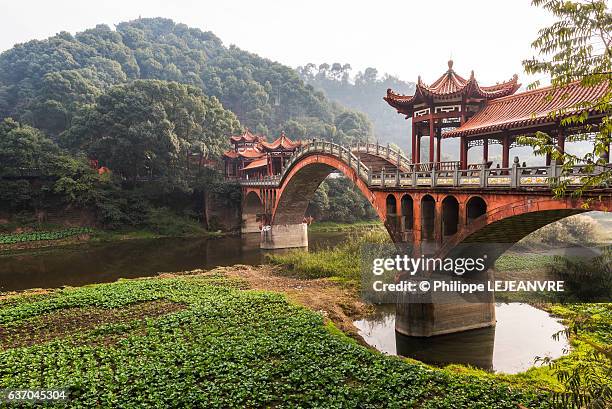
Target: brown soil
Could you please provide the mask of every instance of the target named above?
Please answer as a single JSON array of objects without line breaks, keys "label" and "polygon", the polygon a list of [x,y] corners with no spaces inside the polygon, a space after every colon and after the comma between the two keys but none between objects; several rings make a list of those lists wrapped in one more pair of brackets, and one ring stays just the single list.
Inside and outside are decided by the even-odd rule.
[{"label": "brown soil", "polygon": [[[134,304],[117,309],[87,308],[71,308],[63,309],[46,314],[16,325],[0,327],[0,349],[28,346],[45,342],[55,339],[70,336],[105,324],[126,323],[137,320],[143,321],[147,318],[152,318],[182,310],[186,307],[182,304],[161,300],[153,301]],[[112,337],[102,337],[101,341],[107,344],[115,342],[117,338]]]},{"label": "brown soil", "polygon": [[361,301],[358,288],[326,278],[320,279],[300,279],[281,276],[279,267],[265,266],[253,267],[249,266],[237,265],[235,266],[215,269],[215,271],[222,272],[229,277],[239,278],[246,281],[251,289],[280,292],[285,294],[292,301],[305,306],[312,310],[322,313],[326,318],[330,320],[341,330],[364,344],[353,323],[354,320],[362,318],[372,312],[372,306]]}]

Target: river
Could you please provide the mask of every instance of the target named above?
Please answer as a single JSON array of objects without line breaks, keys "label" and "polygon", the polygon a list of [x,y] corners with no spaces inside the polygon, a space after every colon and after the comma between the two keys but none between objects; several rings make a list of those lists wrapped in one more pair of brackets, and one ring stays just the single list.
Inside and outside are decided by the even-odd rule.
[{"label": "river", "polygon": [[[187,238],[147,239],[100,243],[86,243],[61,247],[18,251],[0,255],[0,292],[36,288],[53,288],[115,281],[120,278],[130,278],[155,275],[160,272],[171,272],[238,264],[258,265],[265,262],[265,252],[259,249],[259,235],[255,234],[244,237],[226,237],[213,239],[197,238]],[[567,345],[566,341],[554,341],[551,335],[564,328],[556,319],[545,312],[524,304],[498,304],[496,308],[497,327],[432,338],[418,339],[403,336],[394,332],[394,311],[387,306],[378,307],[375,315],[367,319],[354,322],[362,336],[369,344],[386,353],[412,357],[433,364],[463,363],[494,371],[509,373],[521,372],[533,366],[535,357],[540,356],[560,357]],[[319,233],[313,232],[309,234],[310,249],[333,246],[347,237],[347,233]]]}]

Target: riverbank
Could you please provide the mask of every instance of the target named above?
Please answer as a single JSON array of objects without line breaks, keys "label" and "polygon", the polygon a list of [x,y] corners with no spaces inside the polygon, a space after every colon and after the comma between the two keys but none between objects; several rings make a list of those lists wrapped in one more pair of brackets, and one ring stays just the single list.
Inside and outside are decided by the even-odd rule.
[{"label": "riverbank", "polygon": [[[95,243],[116,242],[130,240],[168,238],[215,238],[222,237],[229,234],[221,231],[211,232],[203,229],[187,233],[177,234],[163,234],[150,230],[143,229],[123,230],[112,230],[86,229],[89,231],[54,239],[39,239],[20,241],[13,243],[0,243],[0,253],[22,250],[50,248],[51,247],[61,247],[84,243]],[[27,230],[27,232],[41,235],[50,234],[60,229],[46,229],[44,230]],[[16,233],[11,235],[19,236],[24,233]],[[12,236],[7,233],[6,236]]]},{"label": "riverbank", "polygon": [[[575,376],[583,377],[585,373],[592,374],[594,378],[612,379],[610,359],[594,357],[599,348],[610,354],[612,350],[612,303],[597,304],[589,303],[560,305],[552,303],[542,303],[541,299],[532,306],[546,311],[561,319],[566,326],[573,327],[575,321],[581,324],[579,330],[557,335],[568,337],[571,347],[567,354],[553,362],[543,361],[524,372],[512,375],[496,374],[462,365],[447,365],[445,369],[454,373],[471,374],[482,378],[562,391],[565,382]],[[281,272],[290,276],[306,279],[326,277],[337,282],[358,287],[361,276],[361,267],[359,262],[364,245],[383,244],[388,240],[387,235],[375,231],[362,235],[357,235],[333,248],[312,252],[295,250],[282,254],[273,254],[268,256],[268,260],[279,267]],[[581,278],[585,271],[598,271],[592,269],[593,261],[585,261],[591,268],[586,268],[580,258],[537,254],[505,254],[496,261],[496,278],[515,279],[534,279],[544,277],[552,272],[556,274],[562,273],[569,288],[580,296],[587,296],[594,288],[580,286]],[[591,281],[593,286],[609,286],[605,273],[606,256],[596,259],[602,277],[592,276]],[[573,374],[577,367],[581,375]],[[592,382],[589,378],[580,382]],[[587,393],[593,393],[594,388]]]},{"label": "riverbank", "polygon": [[302,280],[280,276],[268,268],[237,267],[165,275],[155,278],[121,280],[115,283],[20,294],[8,294],[0,298],[1,352],[0,378],[5,388],[29,386],[51,387],[61,385],[69,388],[74,404],[97,406],[175,407],[180,406],[220,407],[310,406],[331,407],[401,407],[450,408],[465,407],[516,408],[518,404],[531,408],[549,407],[542,391],[475,376],[434,369],[416,362],[384,355],[358,344],[338,330],[349,320],[368,311],[358,300],[353,288],[332,279]]},{"label": "riverbank", "polygon": [[384,225],[380,221],[376,220],[369,221],[359,221],[351,223],[344,223],[327,221],[317,222],[316,221],[309,225],[308,230],[311,232],[344,232],[360,230],[383,229]]}]

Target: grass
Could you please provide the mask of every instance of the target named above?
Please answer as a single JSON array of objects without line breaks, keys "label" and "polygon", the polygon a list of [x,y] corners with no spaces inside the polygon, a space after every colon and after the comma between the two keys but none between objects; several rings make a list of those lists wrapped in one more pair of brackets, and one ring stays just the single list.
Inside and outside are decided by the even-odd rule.
[{"label": "grass", "polygon": [[309,231],[314,232],[336,232],[358,230],[378,228],[383,228],[383,225],[380,221],[374,220],[370,221],[358,221],[351,223],[343,223],[328,221],[316,222],[312,224],[308,227]]},{"label": "grass", "polygon": [[[31,338],[20,347],[6,347],[0,350],[0,382],[2,388],[67,387],[72,401],[55,403],[59,407],[119,407],[123,408],[162,407],[281,407],[446,408],[516,408],[519,403],[530,408],[546,408],[547,395],[529,388],[518,388],[490,379],[433,369],[372,351],[355,343],[324,321],[321,315],[291,303],[281,294],[256,291],[243,291],[244,283],[214,274],[203,275],[142,279],[58,290],[48,294],[26,295],[0,300],[0,324],[3,329],[2,337],[16,343],[23,335],[22,328],[59,317],[74,321],[69,315],[89,311],[89,319],[78,321],[78,332],[74,324],[58,328],[51,339],[48,335],[33,343]],[[182,306],[162,315],[145,313],[151,309],[137,306],[153,302]],[[96,320],[92,316],[116,317],[120,310],[133,311],[122,313],[126,321],[119,322],[109,319]]]},{"label": "grass", "polygon": [[503,255],[496,260],[495,265],[495,269],[499,271],[519,271],[530,270],[551,269],[562,264],[561,263],[558,256],[550,255],[526,254],[517,254],[509,253]]},{"label": "grass", "polygon": [[314,252],[309,252],[302,250],[292,250],[282,254],[270,254],[266,255],[268,261],[273,264],[285,266],[288,274],[301,278],[316,278],[331,277],[342,280],[357,283],[361,276],[361,268],[360,259],[363,246],[370,244],[381,244],[390,242],[388,234],[381,230],[376,229],[353,234],[348,239],[334,247],[318,250]]},{"label": "grass", "polygon": [[[386,233],[374,231],[364,235],[355,235],[345,242],[336,247],[311,253],[296,250],[283,254],[269,256],[271,262],[282,265],[289,270],[289,274],[304,278],[332,277],[354,283],[360,279],[360,246],[369,243],[385,243],[388,239]],[[595,318],[597,325],[590,326],[586,335],[599,344],[610,346],[612,342],[612,303],[602,304],[539,304],[536,305],[563,319],[567,319],[578,314],[585,314]],[[549,366],[535,366],[522,373],[513,375],[495,374],[461,365],[448,365],[445,370],[454,373],[468,374],[482,378],[540,387],[560,388],[560,384]],[[495,267],[499,271],[521,272],[518,278],[530,279],[528,272],[545,269],[552,271],[563,269],[564,263],[563,259],[557,256],[532,254],[526,255],[506,254],[497,260]],[[562,368],[570,367],[586,359],[592,348],[587,344],[571,336],[570,341],[572,348],[567,355],[555,361]]]}]

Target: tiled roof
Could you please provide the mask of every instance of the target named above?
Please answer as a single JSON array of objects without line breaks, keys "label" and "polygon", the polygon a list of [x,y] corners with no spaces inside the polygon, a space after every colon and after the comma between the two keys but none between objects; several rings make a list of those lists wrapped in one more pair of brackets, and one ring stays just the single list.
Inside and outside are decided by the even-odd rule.
[{"label": "tiled roof", "polygon": [[229,150],[225,152],[224,153],[223,155],[229,158],[235,158],[239,157],[250,158],[259,158],[261,157],[265,154],[255,149],[247,149],[249,150],[245,150],[237,152],[233,150]]},{"label": "tiled roof", "polygon": [[246,166],[241,169],[243,170],[247,170],[262,167],[267,165],[267,158],[262,158],[264,159],[258,159],[250,163]]},{"label": "tiled roof", "polygon": [[263,147],[268,150],[276,150],[280,147],[286,150],[292,150],[296,148],[302,144],[298,141],[293,141],[286,136],[284,132],[281,132],[281,136],[274,141],[269,143],[263,140],[260,142]]},{"label": "tiled roof", "polygon": [[390,89],[387,90],[387,96],[382,99],[397,109],[404,107],[407,108],[428,98],[447,99],[451,99],[466,96],[481,98],[488,100],[513,94],[521,86],[518,83],[518,77],[515,75],[508,81],[491,86],[480,86],[476,80],[472,71],[469,79],[467,80],[456,73],[453,69],[453,63],[451,59],[448,63],[448,70],[439,78],[430,85],[426,85],[419,76],[414,95],[404,95],[396,93]]},{"label": "tiled roof", "polygon": [[444,138],[472,135],[526,127],[542,123],[551,122],[550,114],[563,111],[563,116],[568,116],[584,110],[575,106],[584,101],[596,100],[609,92],[610,83],[605,82],[595,86],[584,87],[577,81],[565,87],[559,88],[547,87],[489,101],[485,107],[466,122],[460,127],[443,134]]},{"label": "tiled roof", "polygon": [[238,136],[232,136],[230,137],[231,141],[236,142],[244,141],[245,142],[254,142],[259,140],[263,138],[258,136],[251,133],[248,128],[247,128],[243,134]]}]

